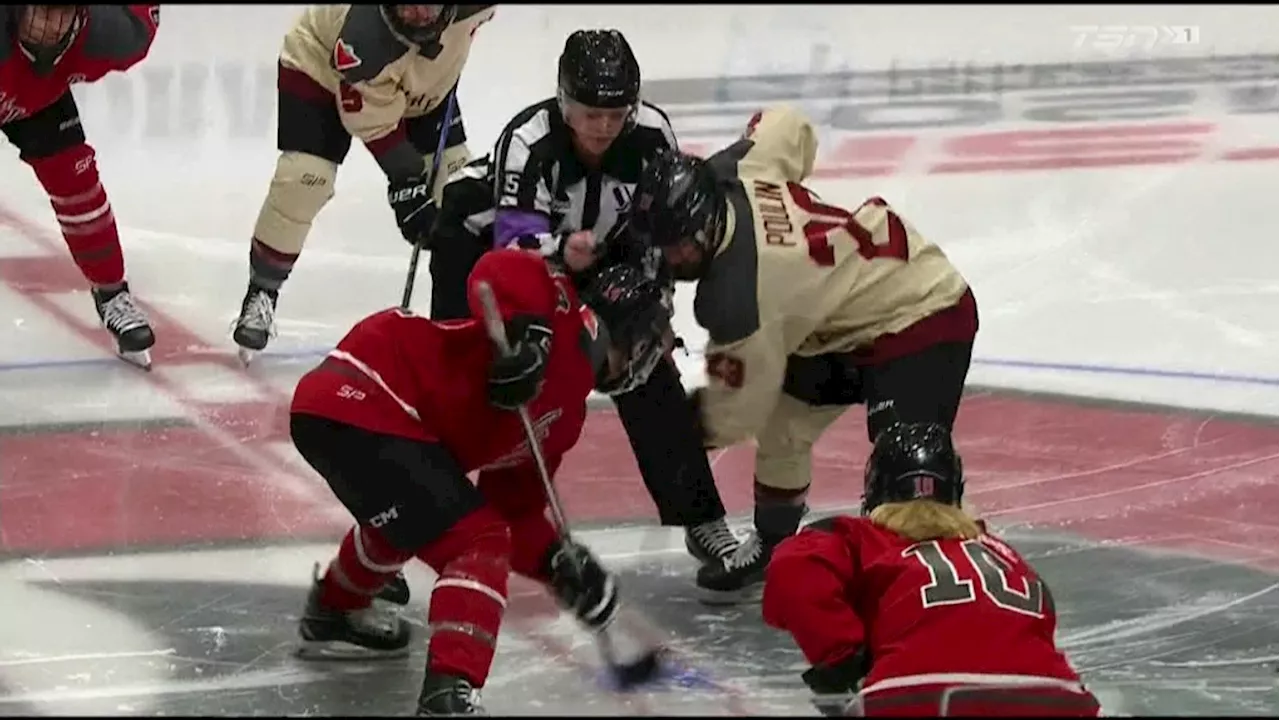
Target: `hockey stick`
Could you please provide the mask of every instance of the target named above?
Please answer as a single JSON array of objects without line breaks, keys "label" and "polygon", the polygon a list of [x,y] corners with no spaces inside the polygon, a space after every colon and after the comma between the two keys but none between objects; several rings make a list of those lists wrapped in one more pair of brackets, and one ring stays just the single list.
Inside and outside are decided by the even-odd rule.
[{"label": "hockey stick", "polygon": [[[456,87],[449,94],[446,100],[446,105],[435,152],[427,180],[429,191],[434,199],[435,185],[440,168],[447,138],[452,124],[456,106]],[[405,285],[402,295],[401,308],[408,311],[416,281],[416,275],[423,244],[427,238],[419,237],[414,240],[409,263]]]},{"label": "hockey stick", "polygon": [[[611,624],[594,634],[602,656],[619,686],[627,688],[655,679],[661,670],[660,665],[661,646],[651,643],[647,638],[642,641],[646,644],[653,644],[638,658],[630,662],[621,662],[610,634]],[[546,464],[541,444],[530,418],[527,406],[521,404],[517,411],[547,499],[553,525],[559,537],[565,542],[570,542],[570,530]],[[505,356],[510,356],[513,352],[507,337],[504,324],[493,290],[487,282],[479,281],[476,287],[487,331],[497,350]]]}]

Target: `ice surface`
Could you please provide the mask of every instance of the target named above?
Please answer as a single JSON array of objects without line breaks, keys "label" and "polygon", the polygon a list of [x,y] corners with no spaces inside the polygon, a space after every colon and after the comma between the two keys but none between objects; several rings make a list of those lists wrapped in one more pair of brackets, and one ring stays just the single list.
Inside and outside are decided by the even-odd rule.
[{"label": "ice surface", "polygon": [[[1195,25],[1205,45],[1155,48],[1167,76],[1132,90],[1177,101],[1074,124],[1028,118],[1027,108],[1068,93],[1085,103],[1099,87],[1044,88],[996,97],[1007,117],[979,127],[919,128],[921,146],[890,174],[816,180],[823,196],[849,205],[872,193],[886,197],[954,260],[974,286],[983,322],[957,435],[969,474],[968,497],[1006,532],[1050,581],[1062,617],[1060,640],[1110,714],[1277,714],[1277,326],[1277,133],[1274,77],[1244,81],[1215,77],[1182,83],[1170,79],[1213,54],[1259,53],[1258,67],[1275,68],[1277,18],[1272,10],[1197,8],[1011,9],[1007,22],[956,29],[973,15],[865,6],[812,10],[690,8],[686,18],[621,7],[563,10],[510,6],[482,31],[460,92],[474,152],[483,152],[512,112],[548,94],[561,37],[578,24],[613,24],[629,34],[651,80],[702,77],[719,93],[726,77],[802,72],[814,95],[801,98],[827,147],[887,133],[836,131],[835,108],[864,100],[830,84],[830,74],[907,67],[937,70],[998,61],[1021,73],[1030,65],[1100,59],[1071,48],[1068,27],[1122,23]],[[306,664],[291,656],[312,563],[328,561],[350,518],[287,441],[287,405],[295,380],[361,316],[399,300],[409,251],[394,229],[379,171],[362,149],[354,149],[279,303],[279,334],[252,370],[237,367],[228,332],[247,280],[248,239],[273,168],[274,53],[295,8],[167,7],[161,37],[142,71],[76,92],[121,229],[131,283],[157,323],[156,369],[145,375],[111,357],[40,187],[17,159],[0,159],[0,677],[0,715],[272,715],[407,714],[417,692],[425,645],[406,660],[366,665]],[[761,625],[758,606],[710,610],[692,599],[693,564],[677,531],[658,528],[616,417],[599,412],[558,478],[570,517],[621,575],[632,606],[660,628],[701,683],[619,696],[603,686],[594,645],[531,585],[517,580],[485,702],[494,713],[684,715],[814,714],[798,677],[804,661],[785,638]],[[1139,135],[1164,122],[1214,129],[1186,162],[967,174],[926,171],[960,134],[1136,127]],[[816,450],[811,505],[820,513],[854,506],[866,442],[860,412],[836,425]],[[714,94],[672,108],[677,133],[716,146],[737,131],[710,138],[716,106],[755,111],[754,102]],[[749,447],[712,456],[724,501],[741,528],[751,507]],[[690,290],[680,288],[676,324],[693,352],[677,358],[690,385],[700,383],[703,334],[692,322]],[[410,617],[421,622],[433,578],[413,566]],[[1132,54],[1116,58],[1106,93],[1122,92]],[[422,263],[414,306],[426,304],[430,280]],[[1227,113],[1216,101],[1247,96],[1256,104]],[[850,44],[848,28],[869,24],[878,30]],[[532,48],[513,68],[512,47]]]}]

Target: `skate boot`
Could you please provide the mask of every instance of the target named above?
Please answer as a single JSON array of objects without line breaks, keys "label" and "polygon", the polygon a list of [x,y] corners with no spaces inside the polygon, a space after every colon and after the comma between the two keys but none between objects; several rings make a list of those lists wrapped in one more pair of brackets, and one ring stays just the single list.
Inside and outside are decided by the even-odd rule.
[{"label": "skate boot", "polygon": [[757,599],[763,583],[765,571],[775,547],[796,532],[807,509],[801,496],[779,500],[761,499],[758,492],[754,514],[755,531],[728,557],[701,567],[696,577],[700,600],[709,605],[735,604]]},{"label": "skate boot", "polygon": [[418,702],[416,717],[444,716],[488,716],[479,701],[479,691],[463,678],[428,671],[424,678]]},{"label": "skate boot", "polygon": [[725,518],[721,518],[685,528],[685,543],[687,551],[697,560],[704,565],[727,557],[739,547],[740,542],[729,528]]},{"label": "skate boot", "polygon": [[402,607],[408,605],[410,598],[410,590],[404,575],[401,571],[395,575],[391,580],[387,582],[375,597],[379,600],[392,605]]},{"label": "skate boot", "polygon": [[370,659],[402,657],[408,654],[411,632],[409,624],[396,613],[373,607],[358,610],[344,611],[325,608],[320,602],[322,587],[318,564],[313,575],[313,583],[298,630],[303,641],[296,654],[302,659]]},{"label": "skate boot", "polygon": [[699,599],[707,605],[732,605],[752,600],[763,584],[765,570],[772,555],[773,545],[765,542],[758,533],[754,532],[726,557],[716,559],[699,568],[696,578]]},{"label": "skate boot", "polygon": [[119,357],[132,365],[149,370],[151,366],[150,348],[155,344],[154,333],[143,310],[136,304],[129,290],[128,283],[124,282],[118,287],[111,289],[92,288],[91,292],[98,314],[103,325],[113,336]]},{"label": "skate boot", "polygon": [[239,347],[239,356],[242,363],[247,367],[260,351],[264,349],[275,332],[274,314],[278,296],[278,290],[268,290],[250,282],[242,303],[240,314],[235,322],[232,337]]}]

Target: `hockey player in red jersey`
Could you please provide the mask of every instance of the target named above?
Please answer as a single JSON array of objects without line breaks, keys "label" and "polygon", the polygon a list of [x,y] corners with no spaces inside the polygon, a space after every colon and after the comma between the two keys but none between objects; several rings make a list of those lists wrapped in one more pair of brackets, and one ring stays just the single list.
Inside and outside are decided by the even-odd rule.
[{"label": "hockey player in red jersey", "polygon": [[0,8],[0,128],[47,193],[71,256],[88,282],[101,321],[113,337],[121,358],[146,368],[150,365],[149,350],[155,339],[145,313],[135,303],[126,280],[123,258],[114,215],[96,169],[94,149],[88,143],[70,87],[74,84],[93,82],[113,71],[126,71],[145,57],[156,34],[159,16],[159,5],[18,5]]},{"label": "hockey player in red jersey", "polygon": [[[298,382],[291,409],[291,435],[298,450],[357,519],[327,571],[316,579],[299,629],[305,642],[330,650],[337,643],[379,653],[405,653],[409,642],[408,623],[380,624],[370,602],[415,557],[439,573],[430,599],[428,661],[418,706],[419,715],[478,713],[476,693],[488,676],[507,598],[507,577],[512,571],[546,584],[558,601],[592,631],[602,631],[617,614],[618,597],[613,575],[583,546],[561,540],[547,517],[544,490],[516,409],[526,404],[551,474],[581,434],[589,392],[606,381],[623,392],[642,381],[666,353],[671,334],[659,287],[635,267],[622,265],[605,271],[578,297],[572,283],[533,252],[515,249],[486,253],[468,278],[472,319],[432,321],[397,308],[377,313],[357,323],[321,364]],[[482,322],[474,286],[483,279],[494,289],[514,353],[498,356]],[[466,475],[478,471],[474,484]]]},{"label": "hockey player in red jersey", "polygon": [[894,424],[878,436],[866,468],[862,517],[838,516],[817,521],[779,544],[767,568],[761,611],[767,624],[789,632],[812,667],[801,677],[819,695],[857,697],[851,705],[819,706],[828,715],[921,716],[945,714],[975,716],[1096,716],[1100,707],[1055,643],[1056,614],[1048,587],[1021,556],[960,507],[964,486],[961,463],[946,429],[935,423]]}]

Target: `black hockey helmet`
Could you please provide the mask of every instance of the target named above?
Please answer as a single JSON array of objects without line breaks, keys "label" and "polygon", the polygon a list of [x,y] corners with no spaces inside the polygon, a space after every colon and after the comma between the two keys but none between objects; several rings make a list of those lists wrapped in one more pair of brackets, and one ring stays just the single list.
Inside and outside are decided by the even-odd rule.
[{"label": "black hockey helmet", "polygon": [[[74,43],[84,26],[89,6],[80,5],[52,4],[48,5],[17,5],[9,7],[9,24],[23,54],[31,63],[34,73],[39,76],[48,75]],[[61,11],[61,22],[51,25],[45,22],[36,23],[34,12],[38,7],[46,12]]]},{"label": "black hockey helmet", "polygon": [[[398,5],[379,5],[384,22],[396,33],[422,48],[427,48],[438,42],[443,33],[456,18],[458,5],[424,5],[420,6]],[[434,9],[434,14],[429,20],[419,23],[413,23],[406,20],[399,11],[399,7],[420,7]]]},{"label": "black hockey helmet", "polygon": [[628,42],[620,31],[612,29],[575,30],[566,40],[558,65],[558,93],[562,102],[567,99],[592,108],[619,108],[635,106],[639,100],[641,79],[639,65]]},{"label": "black hockey helmet", "polygon": [[898,502],[927,498],[945,504],[959,506],[963,497],[964,483],[961,460],[953,445],[951,434],[944,426],[933,423],[895,423],[877,435],[872,452],[866,463],[862,512],[866,514],[883,503]]},{"label": "black hockey helmet", "polygon": [[724,194],[711,168],[704,160],[681,151],[662,151],[643,169],[634,192],[633,206],[628,221],[628,230],[640,241],[659,248],[677,245],[687,239],[696,243],[703,251],[703,271],[719,247],[725,206]]},{"label": "black hockey helmet", "polygon": [[582,292],[582,301],[595,312],[608,335],[609,344],[625,355],[624,369],[616,376],[608,379],[607,362],[598,375],[597,390],[612,395],[628,392],[645,383],[667,351],[666,340],[671,335],[670,314],[663,302],[663,286],[649,278],[641,268],[630,264],[617,264],[599,271]]}]

